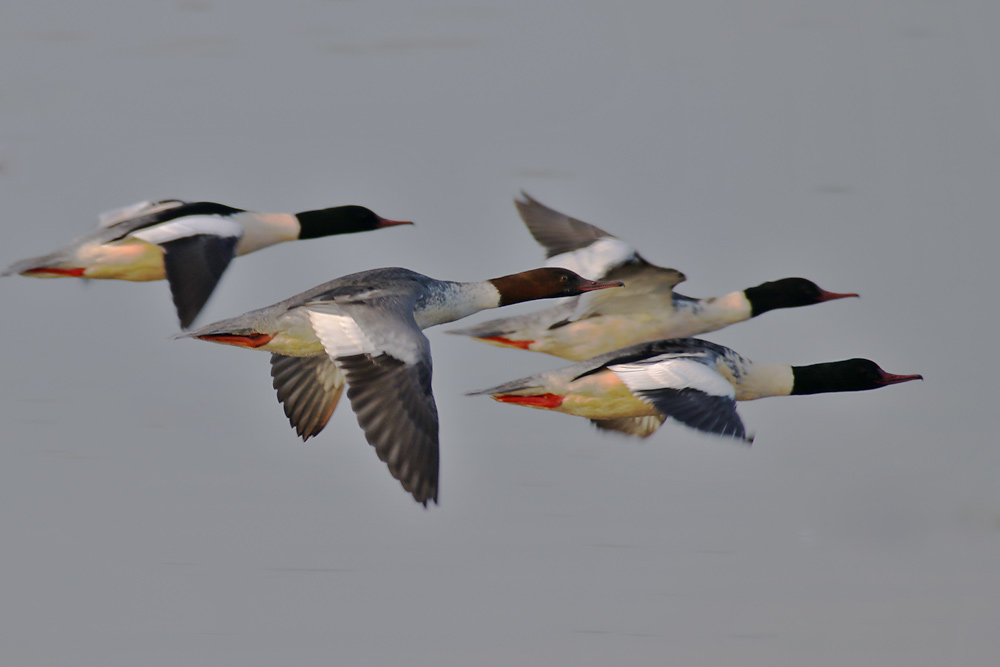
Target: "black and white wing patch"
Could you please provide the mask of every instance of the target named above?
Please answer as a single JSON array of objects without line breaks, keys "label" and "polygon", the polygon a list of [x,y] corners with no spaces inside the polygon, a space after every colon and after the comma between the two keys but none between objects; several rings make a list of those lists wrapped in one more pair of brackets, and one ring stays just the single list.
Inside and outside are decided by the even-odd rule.
[{"label": "black and white wing patch", "polygon": [[325,354],[312,357],[295,357],[277,354],[271,354],[271,374],[278,399],[282,404],[286,416],[300,437],[304,440],[316,435],[324,428],[335,409],[344,386],[344,378],[334,362]]},{"label": "black and white wing patch", "polygon": [[164,250],[164,266],[181,326],[185,330],[190,326],[211,295],[228,265],[233,259],[239,236],[193,235],[159,243]]},{"label": "black and white wing patch", "polygon": [[525,201],[514,200],[518,210],[533,237],[546,249],[547,266],[567,268],[586,278],[594,280],[604,279],[610,271],[631,261],[639,261],[635,249],[629,244],[588,223],[572,218],[547,207],[522,192]]},{"label": "black and white wing patch", "polygon": [[607,232],[591,224],[575,219],[545,206],[522,191],[523,201],[515,199],[515,204],[522,219],[535,240],[546,249],[546,257],[550,258],[556,255],[573,252],[589,246],[595,241],[602,238],[615,238]]},{"label": "black and white wing patch", "polygon": [[236,246],[243,233],[242,225],[225,217],[210,215],[193,215],[172,220],[133,232],[128,236],[163,248],[165,269],[182,328],[187,329],[205,304],[234,255]]},{"label": "black and white wing patch", "polygon": [[731,384],[717,372],[713,365],[714,359],[700,355],[663,355],[640,362],[608,366],[636,396],[646,401],[666,416],[698,430],[751,442],[753,437],[748,437],[743,424],[736,410],[735,392]]}]

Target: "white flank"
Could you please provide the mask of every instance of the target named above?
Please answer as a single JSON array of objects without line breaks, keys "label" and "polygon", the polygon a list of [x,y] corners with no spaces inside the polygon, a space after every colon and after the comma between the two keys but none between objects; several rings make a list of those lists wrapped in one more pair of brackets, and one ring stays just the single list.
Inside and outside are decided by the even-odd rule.
[{"label": "white flank", "polygon": [[177,200],[153,201],[149,200],[136,203],[124,207],[103,212],[98,215],[98,227],[103,228],[110,227],[121,222],[135,218],[141,215],[147,215],[158,211],[172,209],[185,203]]},{"label": "white flank", "polygon": [[635,251],[627,242],[614,238],[605,237],[597,240],[586,247],[572,252],[556,255],[546,260],[546,265],[552,267],[562,267],[573,271],[585,278],[591,280],[598,280],[605,276],[608,271],[628,261],[635,255]]},{"label": "white flank", "polygon": [[744,401],[773,396],[782,396],[791,394],[794,383],[794,374],[790,365],[784,364],[766,364],[745,362],[745,366],[736,381],[736,394],[737,400]]},{"label": "white flank", "polygon": [[307,309],[308,316],[313,329],[329,357],[333,359],[360,354],[375,354],[380,351],[375,344],[356,323],[353,318],[346,315],[341,315]]},{"label": "white flank", "polygon": [[632,391],[654,390],[667,388],[676,389],[692,388],[716,396],[735,397],[735,391],[732,385],[714,369],[692,357],[680,357],[672,355],[663,355],[640,362],[608,366],[610,370]]},{"label": "white flank", "polygon": [[129,236],[156,245],[182,238],[200,235],[212,235],[222,237],[240,237],[243,232],[241,225],[227,218],[215,216],[187,216],[135,232]]}]

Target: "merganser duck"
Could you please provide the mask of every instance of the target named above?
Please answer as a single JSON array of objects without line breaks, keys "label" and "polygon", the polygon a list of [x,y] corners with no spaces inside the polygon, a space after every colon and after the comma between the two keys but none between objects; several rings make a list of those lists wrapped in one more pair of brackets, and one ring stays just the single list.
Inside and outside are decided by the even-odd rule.
[{"label": "merganser duck", "polygon": [[804,366],[777,364],[756,364],[728,348],[703,340],[691,338],[648,342],[617,350],[560,369],[549,371],[469,394],[480,395],[487,394],[499,402],[557,411],[590,419],[597,428],[648,438],[668,417],[701,431],[751,442],[736,409],[736,402],[776,396],[871,390],[893,384],[923,379],[921,375],[896,375],[885,372],[875,362],[865,359],[855,359]]},{"label": "merganser duck", "polygon": [[421,330],[434,325],[453,321],[482,310],[537,299],[569,296],[622,285],[617,281],[589,281],[570,271],[557,268],[542,268],[480,282],[439,281],[403,268],[381,268],[353,274],[326,283],[268,307],[208,325],[181,336],[271,352],[272,382],[288,419],[303,441],[319,433],[330,419],[346,380],[348,398],[368,441],[394,477],[424,506],[438,498],[438,418],[431,385],[432,364],[429,342]]},{"label": "merganser duck", "polygon": [[835,293],[824,290],[805,278],[785,278],[717,297],[696,299],[673,292],[675,286],[686,279],[683,272],[650,264],[630,245],[595,226],[570,217],[549,208],[522,192],[525,201],[514,200],[520,215],[534,238],[546,249],[549,266],[563,266],[591,279],[624,281],[625,289],[578,297],[538,312],[491,320],[465,329],[452,330],[447,333],[470,336],[485,343],[540,352],[571,360],[578,361],[643,341],[687,337],[720,329],[775,309],[805,306],[859,295],[852,293]]},{"label": "merganser duck", "polygon": [[384,219],[362,206],[342,206],[293,214],[258,213],[211,202],[186,202],[178,200],[143,201],[101,214],[95,231],[50,254],[18,261],[1,272],[0,276],[17,274],[40,278],[74,277],[136,281],[168,280],[182,329],[188,328],[205,304],[232,259],[281,242],[365,231],[413,223]]}]

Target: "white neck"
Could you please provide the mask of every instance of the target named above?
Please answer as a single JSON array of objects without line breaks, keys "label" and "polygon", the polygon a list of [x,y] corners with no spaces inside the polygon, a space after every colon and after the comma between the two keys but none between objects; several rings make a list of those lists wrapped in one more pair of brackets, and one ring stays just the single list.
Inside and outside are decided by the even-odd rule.
[{"label": "white neck", "polygon": [[457,320],[483,310],[498,307],[500,302],[500,293],[489,281],[479,282],[442,282],[438,283],[436,289],[430,292],[419,301],[414,313],[417,324],[423,329],[432,326]]},{"label": "white neck", "polygon": [[236,248],[236,256],[244,255],[269,246],[288,241],[296,240],[299,234],[300,226],[294,214],[279,214],[259,213],[247,211],[232,215],[233,219],[243,226],[244,232]]},{"label": "white neck", "polygon": [[691,332],[685,335],[692,335],[717,330],[732,324],[750,319],[752,315],[752,307],[742,290],[719,297],[711,297],[695,301],[675,300],[675,316],[679,318],[683,317],[691,320]]},{"label": "white neck", "polygon": [[791,393],[794,382],[794,378],[791,366],[786,364],[762,364],[747,362],[736,378],[732,380],[738,401],[744,401],[773,396],[785,396]]}]

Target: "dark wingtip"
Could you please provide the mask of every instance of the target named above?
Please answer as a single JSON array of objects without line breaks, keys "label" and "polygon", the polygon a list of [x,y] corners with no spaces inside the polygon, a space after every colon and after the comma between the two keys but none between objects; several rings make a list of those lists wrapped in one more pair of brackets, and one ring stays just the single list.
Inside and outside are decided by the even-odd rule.
[{"label": "dark wingtip", "polygon": [[433,502],[434,505],[439,505],[437,490],[435,487],[432,495],[422,497],[416,492],[411,492],[415,500],[418,504],[422,505],[425,510],[431,509],[429,503]]}]

